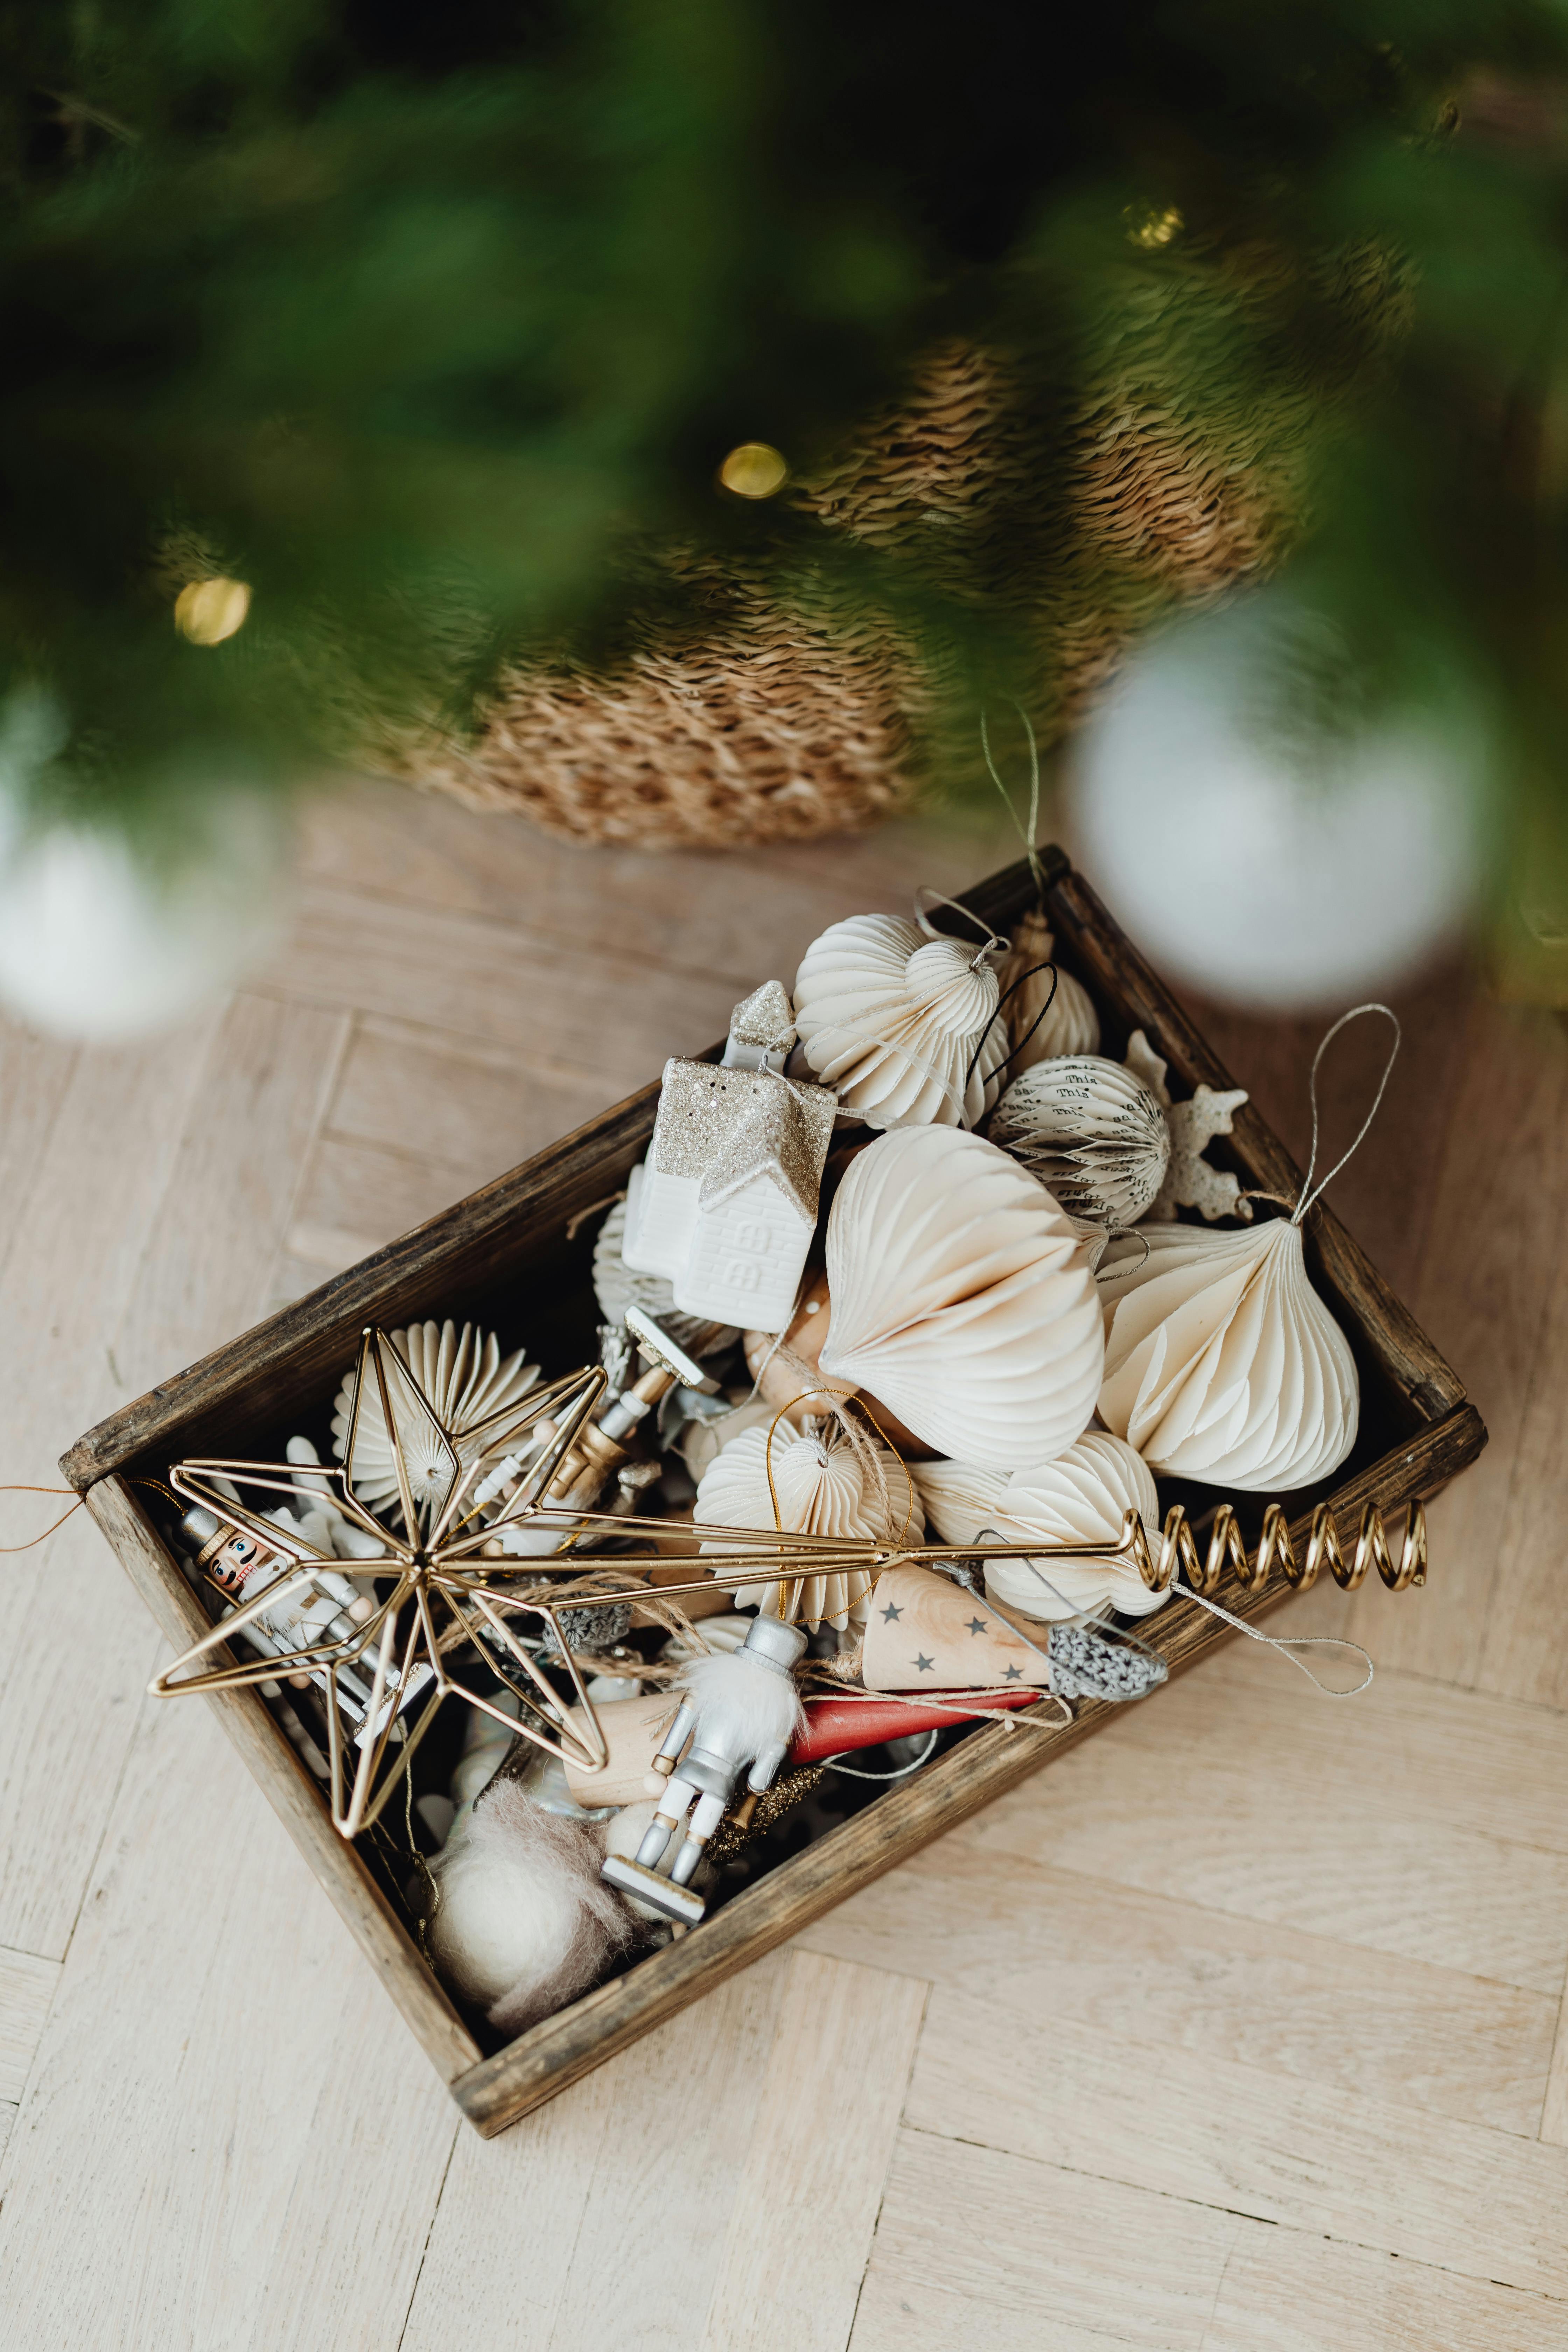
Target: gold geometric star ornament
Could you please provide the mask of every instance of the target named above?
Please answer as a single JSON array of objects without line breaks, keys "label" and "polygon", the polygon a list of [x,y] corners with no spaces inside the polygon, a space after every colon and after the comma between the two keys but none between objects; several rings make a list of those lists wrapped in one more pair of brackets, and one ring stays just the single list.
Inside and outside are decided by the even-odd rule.
[{"label": "gold geometric star ornament", "polygon": [[[473,1557],[514,1520],[529,1517],[605,1388],[604,1370],[587,1366],[463,1426],[445,1426],[389,1336],[373,1327],[363,1334],[342,1464],[302,1471],[290,1463],[204,1459],[181,1463],[169,1473],[173,1491],[212,1515],[245,1553],[249,1576],[269,1558],[295,1563],[239,1605],[148,1685],[162,1697],[304,1676],[325,1693],[331,1820],[347,1840],[374,1824],[400,1782],[443,1700],[454,1694],[560,1759],[598,1769],[606,1751],[597,1718],[551,1601],[509,1592]],[[254,1626],[265,1638],[268,1620],[313,1595],[323,1574],[365,1586],[370,1608],[315,1604],[308,1639],[248,1660],[228,1653],[233,1637]],[[341,1558],[236,1497],[235,1488],[276,1496],[299,1510],[323,1505],[382,1549],[367,1557]],[[574,1721],[510,1622],[521,1615],[550,1625],[582,1713]],[[354,1491],[368,1433],[384,1456],[389,1432],[398,1499],[378,1515]],[[448,1654],[470,1642],[523,1709],[517,1719],[449,1672]],[[414,1440],[425,1469],[416,1493],[406,1454]],[[390,1578],[393,1590],[378,1601],[375,1584]],[[404,1718],[425,1693],[416,1717]]]},{"label": "gold geometric star ornament", "polygon": [[[584,1540],[667,1536],[669,1523],[594,1510],[551,1496],[552,1486],[607,1387],[604,1369],[586,1366],[469,1423],[446,1425],[386,1332],[366,1328],[351,1392],[342,1461],[334,1466],[210,1458],[183,1462],[169,1473],[172,1490],[219,1523],[202,1557],[226,1550],[231,1593],[238,1581],[238,1604],[148,1685],[156,1696],[173,1696],[293,1678],[312,1682],[325,1696],[331,1813],[336,1830],[350,1840],[374,1823],[401,1783],[442,1702],[453,1694],[559,1759],[596,1771],[609,1750],[542,1571],[565,1566]],[[727,1529],[696,1583],[658,1587],[665,1601],[719,1587],[779,1586],[782,1614],[792,1615],[803,1574],[845,1570],[876,1575],[900,1558],[929,1562],[1042,1553],[1049,1545],[894,1545],[760,1529]],[[368,1557],[342,1558],[238,1497],[237,1488],[277,1497],[300,1510],[323,1504],[378,1548]],[[572,1716],[513,1629],[520,1615],[553,1627],[552,1665],[568,1675],[577,1704]],[[515,1718],[449,1671],[449,1654],[471,1643],[522,1710]],[[369,1481],[384,1486],[389,1433],[397,1499],[378,1514],[355,1489]],[[368,1603],[344,1609],[318,1580],[330,1577],[365,1586]],[[615,1562],[630,1578],[668,1560],[653,1549]],[[516,1559],[500,1568],[494,1549],[509,1529],[527,1530]],[[291,1562],[247,1601],[244,1582],[278,1559]],[[264,1654],[237,1658],[228,1645],[253,1627]],[[280,1615],[309,1635],[289,1645],[268,1628]],[[497,1579],[531,1578],[526,1594]],[[374,1587],[390,1579],[393,1590],[377,1601]],[[1079,1546],[1080,1557],[1116,1547]],[[571,1464],[563,1483],[577,1491]]]},{"label": "gold geometric star ornament", "polygon": [[[1279,1506],[1267,1513],[1257,1560],[1250,1563],[1232,1507],[1220,1505],[1201,1561],[1182,1505],[1172,1506],[1155,1551],[1136,1512],[1128,1510],[1117,1537],[1098,1542],[981,1539],[963,1545],[830,1538],[777,1528],[711,1529],[694,1580],[668,1583],[669,1521],[584,1507],[582,1444],[593,1449],[590,1419],[608,1386],[601,1366],[584,1367],[462,1426],[445,1425],[390,1338],[374,1328],[364,1332],[349,1406],[343,1461],[334,1467],[204,1458],[174,1466],[170,1486],[218,1522],[197,1565],[217,1554],[239,1604],[148,1686],[162,1697],[291,1678],[310,1680],[325,1692],[331,1820],[347,1840],[374,1824],[400,1784],[443,1699],[457,1694],[509,1730],[580,1770],[602,1769],[609,1749],[559,1616],[582,1598],[568,1586],[557,1599],[537,1578],[594,1560],[581,1547],[614,1538],[619,1589],[630,1593],[652,1570],[663,1571],[650,1596],[668,1605],[694,1595],[774,1585],[780,1617],[793,1619],[809,1578],[851,1572],[872,1582],[900,1564],[983,1572],[993,1561],[1129,1560],[1153,1591],[1168,1593],[1180,1577],[1195,1595],[1212,1595],[1227,1566],[1249,1592],[1260,1591],[1276,1565],[1293,1586],[1310,1583],[1324,1564],[1342,1584],[1357,1584],[1373,1564],[1393,1591],[1426,1579],[1426,1526],[1419,1504],[1410,1507],[1401,1559],[1393,1559],[1376,1509],[1365,1510],[1353,1561],[1344,1560],[1327,1506],[1319,1507],[1304,1563],[1298,1569]],[[342,1558],[236,1498],[239,1486],[311,1509],[322,1502],[377,1548],[371,1557]],[[517,1718],[449,1672],[449,1654],[471,1643],[521,1708]],[[552,1628],[552,1668],[568,1675],[577,1703],[571,1714],[514,1629],[520,1616]],[[378,1515],[355,1493],[356,1478],[375,1475],[384,1492],[388,1432],[398,1499]],[[366,1584],[369,1597],[346,1608],[330,1593],[329,1578]],[[265,1655],[237,1660],[227,1644],[253,1626]],[[290,1561],[250,1601],[243,1588],[264,1564]],[[310,1635],[289,1647],[267,1623],[280,1613]],[[494,1556],[509,1530],[517,1539],[505,1567]],[[406,1457],[412,1444],[421,1465],[416,1482]]]}]

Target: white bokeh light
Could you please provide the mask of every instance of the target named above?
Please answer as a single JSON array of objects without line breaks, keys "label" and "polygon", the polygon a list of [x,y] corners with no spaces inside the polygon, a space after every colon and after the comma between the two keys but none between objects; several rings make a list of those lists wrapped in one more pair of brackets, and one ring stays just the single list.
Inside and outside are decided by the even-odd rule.
[{"label": "white bokeh light", "polygon": [[26,777],[54,753],[63,730],[43,697],[15,698],[0,726],[0,1002],[14,1016],[47,1034],[97,1043],[117,1043],[176,1025],[224,993],[279,944],[287,921],[289,830],[281,812],[267,797],[242,790],[213,792],[195,800],[176,855],[145,856],[115,827],[72,820],[34,821],[24,799]]},{"label": "white bokeh light", "polygon": [[1442,713],[1382,715],[1323,737],[1304,729],[1283,690],[1304,642],[1320,656],[1321,635],[1274,590],[1163,630],[1133,655],[1074,744],[1068,772],[1075,844],[1087,876],[1157,966],[1213,997],[1270,1012],[1317,1010],[1394,983],[1462,927],[1481,880],[1485,762],[1478,730],[1455,704]]}]

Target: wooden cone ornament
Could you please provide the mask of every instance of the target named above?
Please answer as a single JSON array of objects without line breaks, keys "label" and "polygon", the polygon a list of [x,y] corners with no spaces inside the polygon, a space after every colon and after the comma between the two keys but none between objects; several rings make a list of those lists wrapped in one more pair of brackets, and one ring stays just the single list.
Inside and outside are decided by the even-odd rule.
[{"label": "wooden cone ornament", "polygon": [[889,1569],[879,1578],[871,1600],[861,1664],[864,1687],[877,1692],[1047,1686],[1047,1661],[1022,1637],[994,1606],[927,1568],[907,1565]]}]

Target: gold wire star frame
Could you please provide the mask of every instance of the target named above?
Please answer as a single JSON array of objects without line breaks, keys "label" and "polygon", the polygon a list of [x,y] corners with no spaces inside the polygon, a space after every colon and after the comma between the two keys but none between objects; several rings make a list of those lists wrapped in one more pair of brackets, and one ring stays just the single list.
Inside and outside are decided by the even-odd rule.
[{"label": "gold wire star frame", "polygon": [[[325,1693],[331,1817],[348,1840],[378,1820],[446,1696],[456,1695],[561,1760],[596,1770],[608,1749],[558,1612],[539,1574],[581,1566],[586,1546],[614,1538],[624,1597],[655,1567],[668,1568],[670,1522],[551,1499],[563,1484],[577,1493],[575,1444],[608,1386],[601,1366],[584,1367],[473,1423],[446,1427],[387,1334],[367,1328],[354,1375],[342,1463],[331,1467],[224,1459],[185,1461],[170,1472],[173,1490],[272,1556],[294,1562],[152,1681],[161,1697],[306,1676]],[[1126,1559],[1152,1591],[1166,1591],[1181,1574],[1194,1595],[1212,1595],[1227,1564],[1248,1592],[1260,1591],[1277,1561],[1292,1586],[1309,1585],[1325,1564],[1342,1587],[1358,1585],[1371,1565],[1394,1591],[1426,1580],[1426,1517],[1413,1502],[1396,1563],[1373,1506],[1364,1509],[1352,1561],[1345,1559],[1327,1507],[1318,1507],[1306,1556],[1298,1568],[1281,1507],[1268,1507],[1256,1559],[1250,1561],[1231,1505],[1217,1507],[1204,1561],[1180,1504],[1168,1512],[1154,1554],[1139,1516],[1129,1509],[1114,1539],[1051,1545],[1036,1538],[945,1544],[817,1537],[782,1529],[704,1529],[702,1573],[689,1582],[649,1585],[650,1601],[773,1585],[780,1616],[794,1617],[805,1579],[858,1571],[871,1583],[895,1563],[983,1570],[991,1560]],[[328,1610],[319,1638],[204,1669],[204,1661],[310,1590],[325,1573],[368,1584],[374,1604],[359,1621]],[[383,1549],[370,1558],[344,1559],[235,1498],[239,1486],[309,1508],[321,1500]],[[378,1516],[354,1490],[368,1435],[391,1448],[398,1506]],[[452,1675],[448,1654],[469,1643],[522,1707],[518,1718]],[[552,1628],[555,1663],[570,1680],[576,1705],[568,1708],[515,1630],[520,1615]],[[531,1565],[507,1570],[475,1560],[509,1530],[527,1528]],[[416,1484],[407,1456],[416,1435],[425,1468]]]},{"label": "gold wire star frame", "polygon": [[[607,1752],[595,1714],[551,1601],[506,1591],[475,1559],[503,1528],[531,1513],[605,1390],[604,1370],[586,1366],[462,1427],[446,1427],[388,1335],[372,1328],[362,1336],[342,1464],[302,1471],[294,1464],[213,1458],[182,1462],[169,1475],[174,1494],[263,1548],[259,1555],[294,1562],[153,1679],[150,1690],[162,1697],[304,1676],[324,1692],[331,1818],[348,1840],[377,1821],[445,1698],[455,1694],[553,1755],[596,1769]],[[372,1608],[329,1617],[317,1639],[206,1667],[205,1661],[309,1592],[325,1574],[365,1586]],[[234,1488],[276,1496],[299,1510],[321,1502],[383,1549],[366,1558],[342,1559],[235,1496]],[[550,1625],[579,1706],[572,1717],[513,1627],[520,1614]],[[370,1439],[391,1444],[397,1503],[378,1515],[354,1491]],[[448,1654],[469,1642],[523,1708],[518,1719],[450,1672]],[[416,1487],[407,1451],[416,1436],[426,1468]],[[390,1578],[393,1589],[378,1600],[375,1587]]]}]

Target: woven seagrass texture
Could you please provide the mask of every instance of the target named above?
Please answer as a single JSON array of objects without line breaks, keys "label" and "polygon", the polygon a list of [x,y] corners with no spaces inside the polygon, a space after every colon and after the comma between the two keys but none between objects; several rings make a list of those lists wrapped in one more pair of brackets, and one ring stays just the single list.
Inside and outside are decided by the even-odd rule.
[{"label": "woven seagrass texture", "polygon": [[705,637],[643,622],[629,658],[609,675],[517,666],[504,674],[473,742],[430,737],[379,763],[481,809],[516,810],[557,836],[651,848],[795,839],[862,827],[891,814],[904,802],[917,679],[891,629],[864,613],[811,616],[777,602],[741,573],[703,579],[696,593],[712,614]]},{"label": "woven seagrass texture", "polygon": [[[836,461],[793,487],[795,505],[1010,633],[1026,652],[1026,697],[1042,738],[1058,736],[1106,677],[1129,637],[1173,602],[1201,601],[1273,565],[1300,523],[1310,402],[1287,386],[1261,415],[1226,393],[1225,303],[1208,305],[1208,341],[1173,359],[1173,313],[1181,290],[1155,289],[1120,321],[1093,394],[1068,411],[1029,392],[1023,373],[996,352],[950,341],[929,353],[904,401],[875,416]],[[706,635],[653,615],[640,623],[630,655],[611,673],[515,667],[504,674],[469,741],[430,740],[397,759],[398,771],[481,807],[516,809],[558,836],[649,846],[752,843],[860,828],[907,805],[921,777],[921,724],[937,700],[909,632],[826,586],[814,610],[776,597],[763,576],[670,561],[712,616]],[[1370,269],[1352,287],[1352,305],[1368,313],[1386,299],[1379,272]],[[1243,285],[1232,297],[1237,315],[1257,291]]]}]

